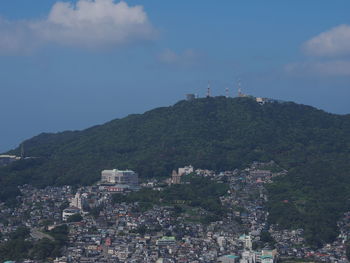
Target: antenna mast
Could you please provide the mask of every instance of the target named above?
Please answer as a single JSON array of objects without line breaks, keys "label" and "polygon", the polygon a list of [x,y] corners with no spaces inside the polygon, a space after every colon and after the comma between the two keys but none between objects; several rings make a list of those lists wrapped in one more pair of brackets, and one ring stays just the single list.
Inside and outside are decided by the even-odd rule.
[{"label": "antenna mast", "polygon": [[239,78],[238,80],[238,85],[237,83],[238,87],[238,97],[243,97],[243,95],[241,87],[241,82]]},{"label": "antenna mast", "polygon": [[24,159],[24,143],[22,143],[21,146],[21,159]]},{"label": "antenna mast", "polygon": [[225,90],[226,94],[226,98],[230,97],[229,96],[229,89],[227,87]]},{"label": "antenna mast", "polygon": [[210,92],[211,84],[209,80],[208,82],[207,95],[206,97],[208,98],[211,97],[211,90]]}]

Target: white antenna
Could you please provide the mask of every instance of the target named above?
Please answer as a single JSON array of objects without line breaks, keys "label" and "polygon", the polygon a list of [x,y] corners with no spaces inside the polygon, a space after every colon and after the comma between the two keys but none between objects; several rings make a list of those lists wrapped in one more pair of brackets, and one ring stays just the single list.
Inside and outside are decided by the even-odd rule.
[{"label": "white antenna", "polygon": [[243,97],[244,96],[242,92],[241,85],[241,81],[242,80],[238,79],[238,84],[237,82],[238,88],[238,97]]},{"label": "white antenna", "polygon": [[209,98],[211,95],[211,91],[210,93],[211,84],[209,80],[208,82],[207,95],[206,97]]}]

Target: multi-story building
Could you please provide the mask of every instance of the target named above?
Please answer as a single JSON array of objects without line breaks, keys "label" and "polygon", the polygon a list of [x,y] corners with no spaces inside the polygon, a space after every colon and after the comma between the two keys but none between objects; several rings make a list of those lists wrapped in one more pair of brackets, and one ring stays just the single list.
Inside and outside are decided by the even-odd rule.
[{"label": "multi-story building", "polygon": [[156,241],[156,244],[159,246],[167,246],[176,244],[176,241],[175,237],[171,236],[163,236],[162,238]]},{"label": "multi-story building", "polygon": [[62,217],[63,221],[67,221],[67,219],[71,216],[76,214],[80,214],[80,209],[76,207],[71,207],[64,209],[62,213]]},{"label": "multi-story building", "polygon": [[179,175],[174,169],[172,173],[171,183],[174,184],[180,184],[181,180],[181,175]]},{"label": "multi-story building", "polygon": [[128,170],[122,170],[115,169],[111,170],[103,170],[101,173],[101,182],[103,183],[107,183],[124,185],[128,185],[132,187],[138,186],[138,175],[134,171]]},{"label": "multi-story building", "polygon": [[180,176],[185,175],[189,175],[187,174],[193,173],[194,169],[193,166],[189,165],[190,166],[186,166],[182,168],[178,168],[178,173]]},{"label": "multi-story building", "polygon": [[246,235],[244,234],[240,236],[239,239],[239,240],[243,241],[244,247],[246,249],[250,251],[251,249],[252,251],[252,240],[250,235]]},{"label": "multi-story building", "polygon": [[246,250],[242,252],[241,256],[242,258],[240,259],[240,263],[256,263],[256,257],[254,252],[252,251],[250,251]]},{"label": "multi-story building", "polygon": [[82,194],[79,192],[77,192],[75,196],[70,200],[70,207],[76,207],[80,209],[81,210],[83,210],[86,204],[86,200],[87,196],[86,194]]}]

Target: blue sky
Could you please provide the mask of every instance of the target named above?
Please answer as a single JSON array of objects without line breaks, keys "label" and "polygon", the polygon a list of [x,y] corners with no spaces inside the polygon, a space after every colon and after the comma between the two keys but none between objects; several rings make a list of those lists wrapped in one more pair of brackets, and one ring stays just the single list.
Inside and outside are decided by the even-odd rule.
[{"label": "blue sky", "polygon": [[0,118],[1,122],[0,137],[0,152],[13,148],[23,140],[44,132],[82,129],[133,113],[141,113],[155,107],[170,105],[183,98],[185,93],[195,93],[204,97],[208,81],[211,81],[213,95],[223,95],[227,87],[233,97],[237,92],[237,80],[241,79],[243,92],[257,96],[269,97],[311,105],[329,112],[343,114],[350,113],[349,95],[350,89],[350,2],[346,0],[328,1],[324,0],[266,1],[229,0],[217,1],[170,1],[158,0],[136,1],[90,0],[68,1],[40,0],[2,0],[0,6]]}]

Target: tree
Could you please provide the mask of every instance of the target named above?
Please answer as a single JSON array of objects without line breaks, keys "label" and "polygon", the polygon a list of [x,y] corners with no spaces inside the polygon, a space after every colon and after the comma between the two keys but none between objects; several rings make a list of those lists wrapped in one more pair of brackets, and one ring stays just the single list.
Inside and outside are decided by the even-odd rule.
[{"label": "tree", "polygon": [[77,214],[72,215],[67,218],[67,222],[79,222],[83,220],[81,219],[83,219],[81,215],[77,213]]}]

